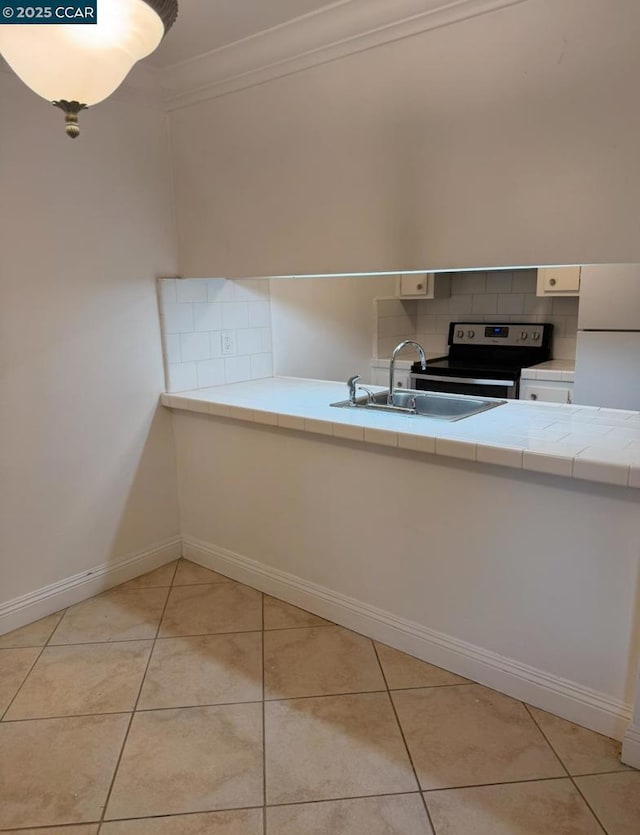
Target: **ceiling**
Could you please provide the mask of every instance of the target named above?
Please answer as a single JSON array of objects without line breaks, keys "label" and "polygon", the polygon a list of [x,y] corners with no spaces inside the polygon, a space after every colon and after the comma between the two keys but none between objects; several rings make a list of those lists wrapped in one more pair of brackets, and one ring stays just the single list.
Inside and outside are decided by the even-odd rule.
[{"label": "ceiling", "polygon": [[325,7],[340,4],[326,0],[179,0],[179,18],[159,48],[148,60],[153,66],[164,68],[197,56]]}]

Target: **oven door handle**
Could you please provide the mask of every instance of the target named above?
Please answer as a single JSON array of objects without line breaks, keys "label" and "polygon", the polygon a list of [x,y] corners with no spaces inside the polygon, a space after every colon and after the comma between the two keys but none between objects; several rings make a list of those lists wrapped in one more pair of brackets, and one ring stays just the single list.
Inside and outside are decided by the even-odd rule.
[{"label": "oven door handle", "polygon": [[500,380],[484,379],[466,378],[454,376],[446,376],[428,375],[412,374],[410,379],[430,381],[445,382],[453,384],[460,383],[467,384],[499,386],[509,388],[515,387],[516,383],[511,380]]}]

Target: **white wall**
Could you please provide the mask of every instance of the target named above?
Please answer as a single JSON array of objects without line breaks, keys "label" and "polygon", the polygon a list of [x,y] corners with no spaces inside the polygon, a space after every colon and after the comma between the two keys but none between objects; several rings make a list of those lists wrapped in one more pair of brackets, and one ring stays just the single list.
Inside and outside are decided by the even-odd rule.
[{"label": "white wall", "polygon": [[640,59],[637,43],[640,7],[636,0],[531,0],[502,10],[422,34],[174,112],[170,117],[176,172],[181,272],[189,276],[282,274],[559,263],[640,262],[636,196],[640,191],[637,138],[640,133],[640,109],[636,106]]},{"label": "white wall", "polygon": [[157,274],[175,274],[176,262],[165,115],[133,102],[111,100],[82,115],[82,136],[73,142],[65,136],[62,116],[6,72],[0,71],[0,198],[3,204],[0,237],[0,603],[167,540],[179,532],[171,416],[156,405],[164,384],[155,283]]},{"label": "white wall", "polygon": [[278,375],[334,380],[345,380],[356,373],[360,373],[364,382],[369,380],[371,359],[375,355],[374,342],[374,298],[395,293],[395,279],[390,277],[371,278],[293,279],[272,279],[270,283],[273,331],[274,373]]},{"label": "white wall", "polygon": [[[184,538],[220,558],[219,570],[248,564],[234,555],[255,561],[250,572],[236,578],[258,586],[273,580],[269,593],[292,594],[296,588],[310,590],[310,597],[290,600],[439,664],[598,730],[621,737],[633,702],[640,638],[637,610],[640,522],[636,491],[563,479],[346,442],[184,412],[174,412]],[[292,581],[278,588],[283,571]],[[372,615],[359,621],[350,616],[355,612]],[[345,595],[357,602],[342,607]]]}]

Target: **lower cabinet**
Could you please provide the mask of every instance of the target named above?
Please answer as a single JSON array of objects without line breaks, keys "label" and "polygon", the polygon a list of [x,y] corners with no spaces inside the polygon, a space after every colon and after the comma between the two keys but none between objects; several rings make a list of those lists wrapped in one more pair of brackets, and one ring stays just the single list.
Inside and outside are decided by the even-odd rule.
[{"label": "lower cabinet", "polygon": [[544,382],[529,380],[521,380],[520,387],[520,400],[551,402],[567,404],[572,403],[573,383],[548,381]]}]

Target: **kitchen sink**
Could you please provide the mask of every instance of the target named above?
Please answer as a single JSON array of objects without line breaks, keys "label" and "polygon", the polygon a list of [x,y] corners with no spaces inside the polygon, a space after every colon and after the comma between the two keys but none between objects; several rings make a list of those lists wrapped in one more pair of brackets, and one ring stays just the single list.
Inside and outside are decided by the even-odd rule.
[{"label": "kitchen sink", "polygon": [[354,403],[348,400],[331,404],[331,406],[343,408],[359,408],[374,411],[381,411],[407,415],[412,415],[448,421],[457,421],[505,404],[503,400],[488,400],[466,396],[452,395],[405,389],[400,390],[396,389],[393,393],[393,404],[388,403],[388,390],[357,397]]}]

